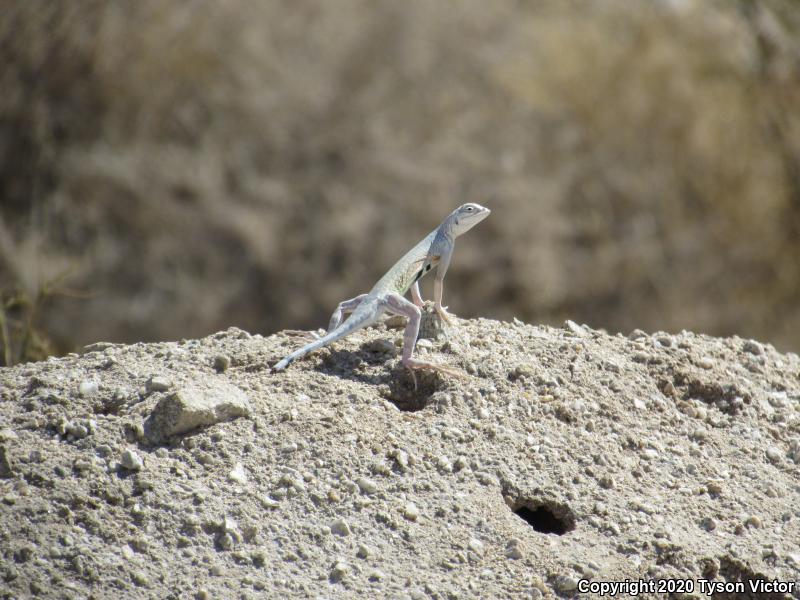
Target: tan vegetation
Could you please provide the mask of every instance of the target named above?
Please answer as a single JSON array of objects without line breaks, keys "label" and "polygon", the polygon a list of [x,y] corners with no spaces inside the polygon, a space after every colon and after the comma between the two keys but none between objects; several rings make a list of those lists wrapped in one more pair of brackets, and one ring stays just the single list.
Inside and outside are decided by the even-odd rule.
[{"label": "tan vegetation", "polygon": [[260,332],[323,325],[336,302],[365,290],[406,249],[460,202],[474,200],[494,208],[491,219],[458,247],[445,299],[455,313],[552,322],[567,317],[611,330],[681,328],[758,337],[792,350],[800,340],[800,3],[792,0],[623,2],[610,0],[561,2],[301,1],[198,3],[14,0],[0,14],[0,285],[5,296],[36,298],[47,283],[70,271],[69,286],[84,294],[51,296],[33,327],[63,350],[99,339],[128,341],[197,336],[233,325]]}]

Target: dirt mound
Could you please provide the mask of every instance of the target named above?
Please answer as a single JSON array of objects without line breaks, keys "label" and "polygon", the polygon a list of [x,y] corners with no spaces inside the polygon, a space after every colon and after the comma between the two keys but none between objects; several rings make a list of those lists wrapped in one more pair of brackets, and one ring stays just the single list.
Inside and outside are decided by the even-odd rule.
[{"label": "dirt mound", "polygon": [[[274,375],[268,366],[305,340],[286,331],[266,338],[232,329],[198,340],[129,346],[96,344],[84,353],[0,370],[0,585],[2,597],[305,598],[578,597],[589,581],[688,580],[661,584],[699,596],[701,581],[748,586],[746,594],[732,592],[714,597],[793,597],[781,590],[749,592],[751,583],[800,580],[800,358],[750,340],[712,338],[691,333],[613,336],[568,322],[562,329],[480,320],[460,320],[441,338],[420,341],[420,354],[466,372],[462,380],[424,373],[417,390],[397,358],[401,332],[383,324],[360,332]],[[650,598],[668,595],[644,588]]]}]

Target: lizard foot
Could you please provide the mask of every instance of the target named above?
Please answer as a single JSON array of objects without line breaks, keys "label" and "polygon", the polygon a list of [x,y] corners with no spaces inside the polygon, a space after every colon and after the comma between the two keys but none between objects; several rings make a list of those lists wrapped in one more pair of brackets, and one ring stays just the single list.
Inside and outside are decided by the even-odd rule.
[{"label": "lizard foot", "polygon": [[443,321],[448,324],[453,324],[453,319],[451,319],[455,316],[447,312],[447,307],[439,305],[435,305],[434,308],[437,314],[441,319]]},{"label": "lizard foot", "polygon": [[411,359],[403,362],[404,366],[408,369],[412,377],[414,384],[414,389],[418,390],[418,383],[415,371],[418,370],[429,370],[434,371],[457,378],[467,378],[466,373],[457,369],[414,359]]}]

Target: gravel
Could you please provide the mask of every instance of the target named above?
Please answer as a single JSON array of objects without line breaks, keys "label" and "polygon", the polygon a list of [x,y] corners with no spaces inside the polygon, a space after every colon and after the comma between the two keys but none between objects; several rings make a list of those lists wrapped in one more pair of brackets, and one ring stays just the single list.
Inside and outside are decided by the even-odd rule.
[{"label": "gravel", "polygon": [[753,340],[712,338],[687,332],[614,336],[573,323],[557,328],[459,319],[426,341],[425,359],[465,373],[461,378],[421,371],[417,390],[393,351],[403,332],[379,323],[273,374],[268,367],[303,341],[287,332],[264,337],[230,329],[199,340],[99,347],[89,352],[0,370],[0,587],[7,597],[368,598],[578,598],[581,577],[601,581],[661,577],[707,577],[723,583],[761,578],[795,581],[800,578],[800,377],[800,359]]}]

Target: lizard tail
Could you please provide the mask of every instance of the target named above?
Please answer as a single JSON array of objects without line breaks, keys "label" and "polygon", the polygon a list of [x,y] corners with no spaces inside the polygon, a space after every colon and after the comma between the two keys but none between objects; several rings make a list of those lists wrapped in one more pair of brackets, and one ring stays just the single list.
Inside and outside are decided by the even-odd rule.
[{"label": "lizard tail", "polygon": [[355,331],[371,324],[377,320],[380,314],[373,306],[364,306],[364,302],[338,327],[325,335],[293,352],[274,365],[273,370],[278,371],[283,370],[296,360],[312,352],[346,336]]}]

